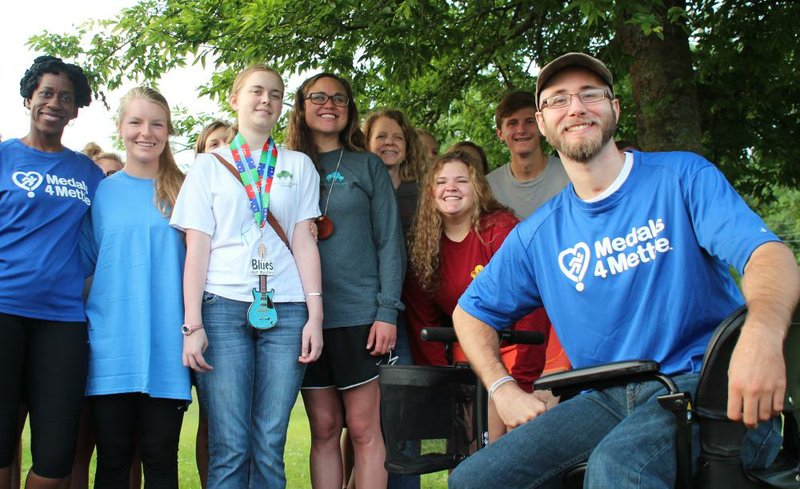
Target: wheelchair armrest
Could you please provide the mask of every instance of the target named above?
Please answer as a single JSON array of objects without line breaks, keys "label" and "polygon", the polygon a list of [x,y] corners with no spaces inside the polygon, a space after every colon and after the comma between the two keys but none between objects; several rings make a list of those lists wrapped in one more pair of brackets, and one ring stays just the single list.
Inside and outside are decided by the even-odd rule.
[{"label": "wheelchair armrest", "polygon": [[[538,345],[544,343],[545,338],[542,333],[534,331],[521,331],[506,329],[508,330],[497,330],[499,340],[514,344],[521,344]],[[453,343],[458,341],[454,328],[450,327],[431,327],[420,330],[420,338],[425,341],[449,343]]]},{"label": "wheelchair armrest", "polygon": [[745,307],[741,307],[725,318],[714,331],[710,339],[705,352],[695,397],[695,409],[696,413],[708,419],[727,420],[728,368],[732,354],[738,340],[740,330],[744,323],[747,311]]},{"label": "wheelchair armrest", "polygon": [[551,390],[555,396],[576,394],[581,391],[589,389],[601,389],[609,387],[648,380],[656,380],[662,377],[659,371],[660,367],[659,363],[651,360],[634,360],[617,362],[596,366],[576,369],[544,376],[538,379],[534,384],[534,390]]}]

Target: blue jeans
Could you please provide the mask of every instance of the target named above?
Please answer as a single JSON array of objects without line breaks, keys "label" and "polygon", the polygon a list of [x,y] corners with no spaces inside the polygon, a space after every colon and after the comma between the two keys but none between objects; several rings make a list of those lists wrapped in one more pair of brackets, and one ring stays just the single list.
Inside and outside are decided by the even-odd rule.
[{"label": "blue jeans", "polygon": [[[660,407],[656,397],[667,392],[660,384],[654,381],[584,393],[559,405],[530,422],[515,429],[493,444],[470,457],[458,466],[449,479],[449,489],[490,487],[492,483],[505,488],[560,488],[563,473],[577,463],[589,460],[583,488],[654,488],[673,489],[675,482],[676,467],[675,426],[674,415]],[[742,462],[747,467],[756,468],[770,466],[782,443],[779,419],[775,419],[747,432],[742,449]],[[695,393],[699,374],[685,374],[673,378],[681,391]],[[699,455],[699,429],[697,423],[693,427],[693,464]]]},{"label": "blue jeans", "polygon": [[405,317],[405,312],[400,311],[397,318],[395,350],[394,350],[393,355],[399,357],[395,364],[400,365],[414,365],[413,361],[407,327],[407,321]]},{"label": "blue jeans", "polygon": [[[674,488],[676,468],[674,415],[659,406],[656,397],[666,392],[662,385],[654,381],[583,393],[559,405],[535,419],[513,430],[486,448],[477,452],[459,465],[451,475],[448,486],[452,489],[492,487],[516,488],[559,487],[564,472],[577,463],[588,461],[584,488]],[[674,378],[680,390],[695,393],[698,374],[686,374]],[[693,432],[694,452],[699,446],[699,431],[695,425]]]},{"label": "blue jeans", "polygon": [[197,380],[200,402],[207,412],[209,431],[209,464],[208,487],[212,489],[281,488],[286,486],[283,457],[290,413],[296,400],[306,366],[298,362],[301,349],[301,333],[308,317],[306,305],[302,303],[276,303],[278,322],[273,329],[257,331],[247,325],[246,314],[249,303],[227,299],[213,294],[204,293],[202,311],[209,344],[204,357],[213,368],[210,372],[198,374]]}]

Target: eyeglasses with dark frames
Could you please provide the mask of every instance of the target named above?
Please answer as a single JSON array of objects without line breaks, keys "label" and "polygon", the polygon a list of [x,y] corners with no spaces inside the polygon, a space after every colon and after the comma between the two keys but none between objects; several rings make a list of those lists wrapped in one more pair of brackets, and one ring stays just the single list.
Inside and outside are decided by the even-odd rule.
[{"label": "eyeglasses with dark frames", "polygon": [[349,98],[343,94],[339,94],[329,95],[323,92],[314,92],[306,96],[304,100],[310,100],[312,104],[319,105],[324,105],[330,98],[335,106],[342,107],[347,107],[349,102]]}]

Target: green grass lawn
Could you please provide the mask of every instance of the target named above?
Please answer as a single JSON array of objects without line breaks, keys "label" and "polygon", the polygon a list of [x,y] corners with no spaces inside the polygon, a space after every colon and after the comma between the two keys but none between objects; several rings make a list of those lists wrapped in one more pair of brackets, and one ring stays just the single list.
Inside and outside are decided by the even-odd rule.
[{"label": "green grass lawn", "polygon": [[[287,480],[287,487],[291,489],[298,488],[310,488],[309,467],[308,461],[310,446],[310,436],[308,422],[302,402],[299,398],[291,414],[285,457]],[[185,415],[179,449],[179,468],[180,488],[185,489],[199,489],[200,485],[196,470],[195,455],[195,437],[198,419],[197,403],[193,403]],[[422,476],[421,489],[445,489],[447,485],[447,472],[441,472]],[[29,436],[27,426],[23,435],[23,475],[30,467]],[[93,481],[94,459],[90,468],[90,486]]]}]

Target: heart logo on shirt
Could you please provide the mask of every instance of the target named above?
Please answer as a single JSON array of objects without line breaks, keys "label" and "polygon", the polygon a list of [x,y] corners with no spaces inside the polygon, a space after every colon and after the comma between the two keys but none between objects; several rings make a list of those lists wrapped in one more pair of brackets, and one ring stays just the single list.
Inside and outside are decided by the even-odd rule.
[{"label": "heart logo on shirt", "polygon": [[572,281],[576,283],[576,290],[581,293],[584,289],[584,285],[582,281],[588,268],[590,259],[590,250],[587,244],[583,242],[579,242],[574,247],[563,250],[558,256],[559,266],[563,274]]},{"label": "heart logo on shirt", "polygon": [[15,184],[22,189],[27,191],[27,196],[32,199],[35,195],[34,190],[40,186],[43,181],[43,178],[41,174],[35,171],[26,172],[18,171],[12,174],[12,179]]}]

